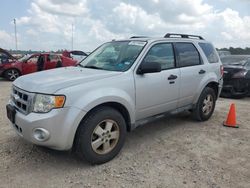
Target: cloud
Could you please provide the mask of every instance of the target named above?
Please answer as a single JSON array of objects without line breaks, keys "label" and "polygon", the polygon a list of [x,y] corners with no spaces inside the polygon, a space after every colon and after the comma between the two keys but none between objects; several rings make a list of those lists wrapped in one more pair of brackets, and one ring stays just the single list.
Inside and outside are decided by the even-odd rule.
[{"label": "cloud", "polygon": [[[21,48],[51,50],[71,48],[72,24],[74,25],[73,31],[75,48],[89,51],[93,49],[104,42],[114,39],[120,39],[135,35],[162,36],[166,33],[171,32],[198,34],[213,42],[217,47],[238,46],[249,46],[250,40],[250,16],[243,15],[233,7],[216,10],[216,1],[194,0],[142,0],[116,0],[118,1],[108,0],[102,1],[98,0],[31,0],[29,9],[27,11],[27,15],[17,18],[18,31],[20,32]],[[235,3],[236,0],[229,1]]]},{"label": "cloud", "polygon": [[53,14],[59,14],[67,16],[80,16],[88,12],[88,10],[86,6],[86,2],[85,0],[81,1],[79,0],[60,0],[62,1],[56,0],[37,0],[36,3],[40,8],[46,12]]},{"label": "cloud", "polygon": [[12,35],[3,30],[0,30],[0,40],[1,48],[9,48],[9,46],[13,44],[14,39]]}]

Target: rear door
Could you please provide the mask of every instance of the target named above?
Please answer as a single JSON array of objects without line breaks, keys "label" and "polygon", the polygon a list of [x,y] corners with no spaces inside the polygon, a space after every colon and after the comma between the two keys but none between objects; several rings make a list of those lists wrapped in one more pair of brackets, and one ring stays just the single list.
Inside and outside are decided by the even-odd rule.
[{"label": "rear door", "polygon": [[177,63],[177,64],[180,69],[181,78],[180,79],[180,96],[178,104],[178,107],[183,107],[192,104],[197,91],[200,85],[201,81],[206,74],[208,67],[202,61],[202,59],[199,52],[193,43],[185,42],[179,42],[174,44],[176,53]]},{"label": "rear door", "polygon": [[145,56],[142,62],[156,62],[161,63],[162,71],[157,73],[149,73],[141,75],[135,74],[136,96],[136,116],[138,120],[151,116],[165,112],[176,108],[179,94],[180,72],[178,68],[176,68],[174,53],[173,47],[171,43],[158,43],[151,46],[151,47]]},{"label": "rear door", "polygon": [[47,55],[47,57],[45,63],[45,68],[46,70],[56,68],[56,66],[58,62],[60,59],[60,57],[58,55],[54,54],[51,54]]}]

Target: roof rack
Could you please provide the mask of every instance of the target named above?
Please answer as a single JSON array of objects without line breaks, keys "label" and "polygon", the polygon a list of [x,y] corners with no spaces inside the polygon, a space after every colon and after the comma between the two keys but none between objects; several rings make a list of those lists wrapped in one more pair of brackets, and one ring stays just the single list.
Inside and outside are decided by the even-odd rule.
[{"label": "roof rack", "polygon": [[146,36],[133,36],[131,37],[130,38],[130,39],[137,38],[150,38]]},{"label": "roof rack", "polygon": [[202,40],[204,40],[204,38],[200,36],[196,35],[182,34],[172,33],[168,33],[163,37],[166,38],[191,38],[189,39],[196,38]]}]

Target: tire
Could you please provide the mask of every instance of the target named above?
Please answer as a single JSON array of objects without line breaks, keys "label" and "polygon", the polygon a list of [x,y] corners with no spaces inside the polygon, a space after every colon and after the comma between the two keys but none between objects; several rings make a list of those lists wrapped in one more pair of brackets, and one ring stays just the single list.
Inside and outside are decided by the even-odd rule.
[{"label": "tire", "polygon": [[6,79],[10,81],[14,81],[16,79],[20,76],[20,72],[16,69],[9,69],[5,71],[4,76]]},{"label": "tire", "polygon": [[212,88],[208,87],[205,87],[201,94],[195,107],[193,110],[193,116],[196,120],[201,121],[207,121],[212,115],[213,114],[216,102],[216,97],[215,92]]},{"label": "tire", "polygon": [[112,108],[108,107],[100,107],[100,108],[93,110],[80,124],[76,134],[75,147],[77,155],[92,164],[101,164],[109,161],[113,159],[120,151],[124,144],[126,135],[126,124],[124,119],[122,115],[116,110]]}]

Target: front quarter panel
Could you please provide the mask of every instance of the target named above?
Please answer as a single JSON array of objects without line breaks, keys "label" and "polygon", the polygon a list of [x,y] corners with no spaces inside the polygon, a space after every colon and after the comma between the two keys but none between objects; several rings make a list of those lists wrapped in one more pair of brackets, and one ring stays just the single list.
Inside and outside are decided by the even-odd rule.
[{"label": "front quarter panel", "polygon": [[135,119],[135,97],[134,82],[133,77],[131,72],[127,72],[118,76],[110,77],[95,81],[89,82],[84,84],[77,85],[57,91],[58,94],[63,94],[62,93],[66,95],[66,100],[65,107],[69,107],[72,106],[80,109],[84,111],[88,112],[95,107],[104,103],[111,102],[115,102],[120,104],[124,106],[127,110],[130,116],[131,122],[132,124]]}]

